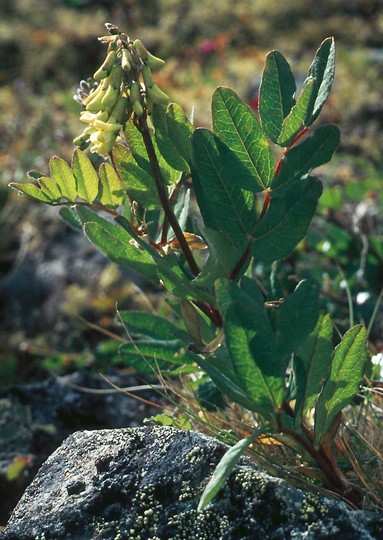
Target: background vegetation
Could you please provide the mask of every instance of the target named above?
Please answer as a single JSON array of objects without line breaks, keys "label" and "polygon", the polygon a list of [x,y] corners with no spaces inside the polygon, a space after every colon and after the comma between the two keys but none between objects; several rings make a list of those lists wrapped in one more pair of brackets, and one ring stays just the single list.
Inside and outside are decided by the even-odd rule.
[{"label": "background vegetation", "polygon": [[[270,49],[279,49],[288,57],[296,72],[305,69],[319,43],[327,36],[334,35],[337,46],[337,74],[330,104],[326,108],[324,120],[337,123],[342,130],[342,144],[334,160],[323,172],[326,187],[317,216],[306,240],[283,267],[284,285],[292,290],[296,277],[316,277],[322,286],[322,301],[342,331],[349,327],[350,318],[368,324],[376,307],[383,282],[382,156],[383,140],[383,9],[380,0],[330,0],[319,3],[314,0],[279,1],[267,0],[229,2],[206,0],[201,4],[190,0],[105,1],[79,0],[3,0],[0,27],[0,283],[0,385],[43,375],[47,369],[85,364],[105,366],[113,354],[113,345],[88,323],[100,326],[106,331],[122,334],[114,321],[115,303],[127,308],[149,306],[166,311],[159,292],[150,290],[105,261],[60,222],[55,211],[18,196],[6,187],[8,182],[22,180],[29,169],[45,171],[49,157],[55,153],[68,160],[72,151],[72,140],[81,130],[78,120],[79,105],[72,99],[80,80],[90,75],[99,64],[104,51],[96,39],[103,31],[104,21],[111,21],[144,42],[151,50],[167,60],[166,67],[158,74],[161,87],[190,114],[195,107],[195,125],[210,125],[210,95],[218,84],[230,86],[250,103],[256,94],[265,55]],[[382,352],[382,309],[378,310],[370,336],[372,350],[377,355]],[[265,270],[259,266],[259,280]]]}]

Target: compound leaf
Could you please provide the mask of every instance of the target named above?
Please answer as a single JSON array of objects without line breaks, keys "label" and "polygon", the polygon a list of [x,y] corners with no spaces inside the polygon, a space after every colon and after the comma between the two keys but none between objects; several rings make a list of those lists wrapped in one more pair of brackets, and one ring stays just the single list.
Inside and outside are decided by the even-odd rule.
[{"label": "compound leaf", "polygon": [[162,156],[173,169],[184,172],[189,171],[189,166],[181,154],[179,153],[177,144],[170,135],[169,131],[167,111],[163,105],[154,105],[152,117],[155,128],[154,136],[157,144]]},{"label": "compound leaf", "polygon": [[366,329],[361,325],[356,325],[345,333],[342,340],[336,348],[332,361],[330,373],[323,387],[318,399],[315,410],[314,444],[318,447],[323,439],[331,428],[332,424],[338,415],[352,400],[358,392],[361,380],[363,376],[367,358],[366,339]]},{"label": "compound leaf", "polygon": [[278,140],[278,144],[282,146],[288,146],[295,137],[303,127],[304,121],[309,105],[314,86],[314,79],[308,79],[305,84],[299,97],[296,103],[291,110],[288,116],[284,119],[281,131]]},{"label": "compound leaf", "polygon": [[72,202],[75,201],[77,195],[76,180],[74,175],[71,169],[67,163],[62,159],[56,156],[55,156],[50,159],[49,163],[50,175],[51,179],[55,181],[58,185],[61,191],[63,197]]},{"label": "compound leaf", "polygon": [[101,164],[99,171],[99,176],[101,184],[99,198],[101,203],[108,208],[118,208],[122,203],[124,199],[124,194],[119,177],[111,164],[105,162]]},{"label": "compound leaf", "polygon": [[252,254],[257,261],[272,262],[286,257],[303,238],[314,214],[318,200],[322,192],[322,185],[316,177],[307,177],[299,183],[295,183],[288,187],[281,197],[271,195],[270,206],[263,218],[256,227],[252,247]]},{"label": "compound leaf", "polygon": [[38,181],[40,185],[41,189],[42,192],[49,197],[51,201],[58,201],[61,199],[62,195],[61,190],[56,181],[50,178],[46,177],[40,177]]},{"label": "compound leaf", "polygon": [[319,314],[319,289],[318,285],[315,281],[307,280],[302,280],[297,286],[292,294],[290,294],[275,312],[275,325],[276,337],[279,354],[283,357],[291,355],[300,344],[304,341],[315,326],[317,322]]},{"label": "compound leaf", "polygon": [[237,175],[237,182],[240,187],[254,192],[266,189],[270,184],[274,174],[274,161],[268,141],[256,117],[249,107],[244,103],[234,91],[228,88],[219,87],[215,90],[212,100],[212,108],[213,130],[229,147],[236,155],[246,170]]},{"label": "compound leaf", "polygon": [[180,266],[177,257],[174,253],[171,252],[164,256],[157,255],[156,262],[158,266],[158,273],[167,291],[173,294],[177,297],[192,301],[200,301],[214,303],[214,297],[209,291],[201,287],[189,280]]},{"label": "compound leaf", "polygon": [[331,37],[324,40],[317,51],[309,70],[309,77],[315,78],[314,86],[305,120],[305,125],[309,126],[315,121],[318,116],[330,93],[335,74],[335,45],[334,38]]},{"label": "compound leaf", "polygon": [[274,179],[272,183],[272,187],[274,194],[282,188],[294,182],[299,180],[307,174],[313,169],[330,161],[334,152],[340,143],[340,132],[336,125],[326,125],[318,128],[313,135],[290,149],[283,157],[280,170],[278,174]]},{"label": "compound leaf", "polygon": [[193,126],[186,116],[181,106],[175,103],[168,104],[166,111],[167,127],[169,136],[177,148],[179,153],[187,163],[190,163],[192,150],[191,142],[191,138],[193,131]]},{"label": "compound leaf", "polygon": [[259,92],[259,112],[263,128],[266,134],[274,143],[278,143],[279,138],[284,120],[290,112],[295,102],[294,96],[296,91],[296,85],[295,80],[288,63],[284,56],[277,51],[272,51],[267,55]]},{"label": "compound leaf", "polygon": [[128,148],[122,144],[118,144],[113,150],[113,162],[122,184],[131,199],[137,201],[145,208],[149,210],[155,209],[160,207],[160,203],[154,181],[152,176],[139,166]]},{"label": "compound leaf", "polygon": [[142,311],[135,311],[124,311],[118,312],[119,321],[121,322],[128,332],[134,335],[142,335],[150,339],[166,341],[175,339],[176,334],[180,332],[180,329],[173,323],[167,319],[154,314]]},{"label": "compound leaf", "polygon": [[258,410],[257,404],[246,394],[240,386],[236,376],[233,370],[229,368],[227,361],[223,362],[227,358],[227,353],[224,355],[220,354],[219,356],[214,355],[210,355],[205,358],[200,355],[194,355],[194,357],[199,366],[208,374],[222,393],[227,396],[229,400],[239,404],[243,407],[254,412]]},{"label": "compound leaf", "polygon": [[119,354],[124,363],[142,373],[149,374],[158,373],[158,370],[165,371],[170,371],[176,367],[192,363],[191,357],[187,354],[183,348],[183,343],[179,340],[139,340],[121,345],[119,349]]},{"label": "compound leaf", "polygon": [[[134,124],[132,120],[129,120],[124,127],[124,133],[130,149],[138,165],[150,175],[152,176],[152,170],[151,166],[141,132],[138,129]],[[180,173],[168,164],[159,151],[157,144],[152,132],[151,133],[152,141],[158,160],[163,181],[167,184],[174,184],[179,178]]]},{"label": "compound leaf", "polygon": [[131,237],[125,230],[120,227],[97,216],[89,219],[84,224],[84,231],[93,244],[106,256],[111,260],[136,272],[145,278],[155,283],[158,283],[157,268],[149,254],[145,251],[130,244]]},{"label": "compound leaf", "polygon": [[21,183],[15,182],[11,182],[8,186],[35,199],[46,203],[51,204],[54,202],[51,197],[44,192],[39,186],[32,182]]},{"label": "compound leaf", "polygon": [[217,231],[226,232],[235,237],[239,243],[248,237],[254,228],[255,214],[253,196],[251,192],[242,190],[239,186],[237,178],[240,173],[241,166],[233,151],[214,134],[206,129],[200,128],[194,131],[192,140],[193,144],[193,161],[195,168],[193,172],[193,183],[198,202],[205,225]]},{"label": "compound leaf", "polygon": [[301,409],[301,414],[305,414],[314,404],[319,394],[325,380],[329,373],[333,351],[332,339],[333,331],[333,325],[329,315],[320,315],[315,328],[295,352],[297,356],[301,359],[306,376],[306,385],[302,396]]},{"label": "compound leaf", "polygon": [[278,353],[272,328],[263,306],[254,301],[250,307],[233,299],[226,311],[225,318],[225,333],[226,343],[240,386],[245,393],[256,405],[258,414],[269,420],[273,419],[283,400],[285,392],[284,382],[285,372],[284,362]]},{"label": "compound leaf", "polygon": [[88,202],[91,203],[96,199],[99,191],[99,179],[97,173],[90,160],[85,153],[78,149],[73,153],[72,160],[72,168],[77,184],[77,193],[79,197]]}]

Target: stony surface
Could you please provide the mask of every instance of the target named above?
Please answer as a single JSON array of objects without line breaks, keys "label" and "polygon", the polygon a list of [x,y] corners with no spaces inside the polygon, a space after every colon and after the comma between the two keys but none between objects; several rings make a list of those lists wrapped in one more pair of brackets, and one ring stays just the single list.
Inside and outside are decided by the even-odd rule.
[{"label": "stony surface", "polygon": [[[50,377],[43,381],[25,385],[15,386],[0,392],[0,524],[6,523],[11,513],[26,487],[32,480],[41,465],[56,448],[72,433],[80,429],[93,429],[141,426],[144,418],[159,413],[157,409],[115,390],[98,375],[87,371],[80,371],[61,377]],[[119,387],[130,387],[139,384],[135,376],[110,372],[109,379]],[[7,479],[7,470],[17,461],[24,466],[15,479]],[[149,400],[158,402],[160,396],[152,391],[141,391],[138,395]],[[81,389],[90,389],[88,392]]]},{"label": "stony surface", "polygon": [[259,471],[253,464],[243,459],[217,497],[203,512],[197,513],[198,500],[211,473],[227,447],[213,439],[190,431],[180,431],[173,428],[148,427],[140,428],[78,432],[68,438],[56,452],[46,461],[18,504],[4,533],[0,536],[1,540],[76,540],[123,540],[166,540],[309,539],[323,539],[366,540],[383,538],[383,517],[349,511],[344,504],[306,493]]}]

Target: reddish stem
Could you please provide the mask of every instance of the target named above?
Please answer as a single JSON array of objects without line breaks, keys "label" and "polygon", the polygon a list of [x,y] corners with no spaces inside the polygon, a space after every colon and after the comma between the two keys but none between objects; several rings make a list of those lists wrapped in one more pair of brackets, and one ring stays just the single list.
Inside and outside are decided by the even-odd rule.
[{"label": "reddish stem", "polygon": [[205,302],[195,302],[195,305],[210,318],[210,319],[218,328],[222,328],[223,326],[223,322],[221,313],[215,308],[211,305]]},{"label": "reddish stem", "polygon": [[[313,445],[313,437],[311,432],[303,425],[300,426],[307,439],[299,433],[282,425],[280,414],[277,414],[277,423],[281,433],[288,435],[299,443],[314,460],[325,475],[325,480],[328,487],[344,495],[351,503],[358,505],[360,502],[358,495],[356,493],[352,492],[345,494],[346,488],[345,482],[341,475],[338,473],[337,468],[332,459],[327,453],[324,447],[320,446],[317,450]],[[283,408],[288,416],[293,417],[293,411],[288,403],[284,401]]]},{"label": "reddish stem", "polygon": [[270,203],[270,188],[267,188],[265,193],[265,197],[263,207],[260,215],[258,220],[258,224],[260,222],[266,213],[269,207]]},{"label": "reddish stem", "polygon": [[242,268],[250,254],[251,242],[249,240],[244,251],[240,259],[232,271],[230,275],[229,279],[233,281],[237,278]]},{"label": "reddish stem", "polygon": [[282,162],[283,159],[286,154],[303,136],[307,133],[308,129],[307,127],[304,127],[296,136],[290,144],[289,146],[284,149],[278,162],[276,166],[274,176],[276,176],[279,174]]}]

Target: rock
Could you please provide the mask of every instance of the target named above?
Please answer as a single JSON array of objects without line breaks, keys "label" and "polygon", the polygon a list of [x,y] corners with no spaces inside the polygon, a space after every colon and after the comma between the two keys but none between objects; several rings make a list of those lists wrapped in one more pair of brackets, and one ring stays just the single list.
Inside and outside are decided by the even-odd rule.
[{"label": "rock", "polygon": [[226,450],[226,446],[214,439],[191,431],[182,431],[167,427],[147,427],[79,432],[72,435],[48,458],[16,507],[4,532],[0,536],[1,540],[75,540],[123,540],[168,540],[307,539],[322,539],[363,540],[383,538],[383,517],[350,510],[342,503],[294,488],[284,481],[268,476],[248,460],[243,458],[217,496],[204,511],[197,513],[197,505],[203,489],[216,465]]},{"label": "rock", "polygon": [[[85,370],[59,377],[51,376],[43,381],[25,385],[17,385],[0,392],[0,524],[5,524],[20,497],[35,475],[42,464],[55,449],[72,433],[80,429],[93,429],[131,427],[141,425],[145,418],[158,413],[158,409],[114,389],[97,374]],[[112,371],[107,378],[118,387],[131,387],[140,384],[135,376]],[[161,397],[153,391],[144,390],[139,393],[140,397],[158,403]],[[19,464],[21,472],[9,480],[7,472],[13,464]],[[90,389],[89,393],[80,389]]]}]

